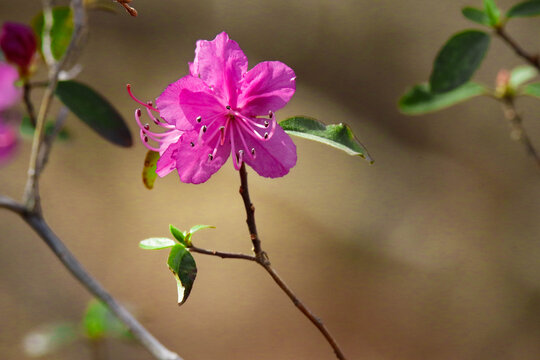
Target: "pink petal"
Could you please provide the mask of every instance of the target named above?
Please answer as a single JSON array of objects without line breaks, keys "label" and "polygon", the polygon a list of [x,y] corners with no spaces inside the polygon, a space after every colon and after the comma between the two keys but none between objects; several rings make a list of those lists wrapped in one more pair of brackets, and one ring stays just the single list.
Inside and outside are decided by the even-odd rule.
[{"label": "pink petal", "polygon": [[[221,146],[219,146],[213,160],[209,160],[209,156],[213,151],[214,148],[202,142],[197,143],[198,133],[194,131],[185,134],[182,141],[178,143],[176,157],[176,165],[181,181],[185,183],[189,183],[198,184],[207,181],[214,173],[218,171],[227,160],[230,153],[230,145],[227,141]],[[192,147],[191,143],[195,144]]]},{"label": "pink petal", "polygon": [[200,115],[201,119],[200,124],[208,124],[208,122],[215,118],[221,113],[224,117],[227,110],[226,108],[214,94],[202,91],[198,92],[195,92],[188,89],[182,89],[179,97],[180,103],[180,107],[184,115],[194,128],[198,128],[199,123],[197,119]]},{"label": "pink petal", "polygon": [[165,147],[166,144],[164,142],[160,148],[160,157],[157,163],[156,172],[158,176],[163,177],[167,175],[172,171],[176,169],[176,159],[178,151],[177,150],[181,143],[182,139],[180,137],[177,142],[169,144]]},{"label": "pink petal", "polygon": [[294,71],[286,65],[278,61],[269,61],[260,63],[247,72],[242,82],[241,93],[238,100],[238,106],[243,113],[253,115],[266,115],[270,111],[274,112],[285,106],[294,94],[296,88]]},{"label": "pink petal", "polygon": [[[243,159],[249,165],[261,176],[272,178],[281,177],[287,174],[291,168],[295,166],[297,160],[296,147],[291,139],[278,124],[273,135],[268,141],[258,141],[248,134],[242,133],[248,149],[245,149]],[[239,144],[243,144],[241,138],[237,135],[235,139],[235,143],[239,148],[236,150],[245,148]],[[255,160],[248,155],[253,147],[255,150]],[[235,133],[243,129],[236,124]]]},{"label": "pink petal", "polygon": [[248,59],[235,41],[229,39],[228,35],[224,31],[211,41],[201,40],[197,41],[194,63],[190,65],[190,70],[193,76],[198,76],[207,84],[213,88],[219,96],[223,97],[231,107],[236,107],[237,88],[243,74],[247,71],[248,65]]},{"label": "pink petal", "polygon": [[17,70],[13,67],[5,63],[0,63],[0,111],[7,109],[13,106],[21,99],[22,95],[22,88],[14,86],[14,83],[19,79],[19,75]]},{"label": "pink petal", "polygon": [[208,88],[201,79],[188,75],[181,78],[168,86],[156,100],[156,105],[161,117],[170,124],[175,126],[178,130],[190,130],[192,127],[193,121],[187,118],[182,109],[180,102],[180,97],[181,93],[185,88],[193,92],[209,92]]}]

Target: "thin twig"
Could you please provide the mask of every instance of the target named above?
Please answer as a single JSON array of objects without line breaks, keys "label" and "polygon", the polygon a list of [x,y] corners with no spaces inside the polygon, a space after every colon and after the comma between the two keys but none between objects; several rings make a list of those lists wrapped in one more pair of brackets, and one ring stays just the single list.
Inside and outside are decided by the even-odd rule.
[{"label": "thin twig", "polygon": [[189,249],[192,252],[207,255],[215,256],[219,257],[223,259],[242,259],[257,262],[257,258],[253,256],[249,255],[242,254],[236,253],[229,253],[211,250],[208,250],[200,248],[194,246],[190,246]]},{"label": "thin twig", "polygon": [[56,119],[55,126],[50,134],[46,134],[44,138],[43,143],[40,149],[40,153],[38,159],[38,168],[43,169],[48,161],[48,160],[53,143],[62,129],[65,123],[67,117],[69,113],[69,111],[66,106],[62,106],[58,114]]},{"label": "thin twig", "polygon": [[514,50],[516,54],[524,59],[539,70],[540,70],[540,59],[538,55],[534,55],[529,53],[519,46],[519,44],[509,36],[506,32],[504,26],[499,27],[495,28],[495,33],[504,41]]},{"label": "thin twig", "polygon": [[7,197],[0,195],[0,208],[4,208],[12,211],[18,214],[40,237],[49,247],[70,273],[92,294],[108,306],[108,307],[139,341],[157,360],[183,360],[179,355],[169,350],[164,346],[150,333],[119,303],[87,272],[76,258],[50,228],[39,212],[29,212],[26,207]]},{"label": "thin twig", "polygon": [[255,209],[251,201],[248,188],[247,173],[244,163],[239,170],[241,180],[240,193],[244,202],[247,218],[246,220],[253,245],[253,249],[258,263],[266,270],[278,285],[287,295],[293,303],[317,328],[323,335],[334,351],[338,359],[342,360],[346,359],[341,349],[334,338],[329,332],[321,320],[312,311],[307,308],[286,284],[272,267],[266,252],[262,250],[261,241],[257,233],[254,213]]},{"label": "thin twig", "polygon": [[527,133],[522,125],[522,117],[518,114],[513,98],[506,98],[502,99],[503,105],[503,111],[505,116],[508,121],[511,128],[511,137],[513,140],[520,141],[524,146],[528,154],[533,157],[537,165],[540,167],[540,157],[537,151],[531,141]]},{"label": "thin twig", "polygon": [[36,119],[34,107],[31,101],[30,96],[32,88],[32,85],[27,81],[25,81],[23,85],[23,101],[24,103],[31,123],[34,128],[36,127]]}]

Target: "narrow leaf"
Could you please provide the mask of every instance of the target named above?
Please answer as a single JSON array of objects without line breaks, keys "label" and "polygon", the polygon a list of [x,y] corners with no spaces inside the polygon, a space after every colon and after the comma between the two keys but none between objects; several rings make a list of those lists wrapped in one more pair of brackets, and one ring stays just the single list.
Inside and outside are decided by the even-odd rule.
[{"label": "narrow leaf", "polygon": [[191,238],[193,234],[194,233],[200,230],[204,229],[215,228],[215,226],[209,225],[195,225],[188,231],[185,237],[185,242],[184,244],[188,247],[192,246],[191,245]]},{"label": "narrow leaf", "polygon": [[522,94],[535,97],[540,98],[540,83],[536,82],[538,83],[532,83],[528,84],[525,86],[523,88]]},{"label": "narrow leaf", "polygon": [[[72,9],[68,6],[60,6],[52,8],[52,13],[53,21],[50,33],[51,45],[51,53],[56,60],[60,59],[66,51],[71,39],[74,27]],[[38,48],[41,53],[43,53],[42,48],[44,28],[44,15],[41,11],[32,21],[32,26],[36,34],[38,42]]]},{"label": "narrow leaf", "polygon": [[169,226],[169,230],[176,240],[182,244],[185,244],[185,234],[180,230],[176,227],[174,225],[170,224]]},{"label": "narrow leaf", "polygon": [[475,97],[486,93],[486,89],[481,85],[471,82],[469,82],[451,91],[440,94],[434,94],[429,91],[429,84],[424,84],[416,85],[406,92],[399,101],[398,106],[401,112],[408,115],[418,115],[437,111],[457,104]]},{"label": "narrow leaf", "polygon": [[470,7],[466,7],[462,9],[462,14],[468,19],[476,23],[489,26],[490,24],[490,20],[486,13],[482,10],[476,8]]},{"label": "narrow leaf", "polygon": [[168,248],[173,247],[176,243],[176,242],[168,238],[150,238],[143,240],[139,243],[139,247],[143,249],[150,250],[156,250]]},{"label": "narrow leaf", "polygon": [[190,293],[197,274],[197,270],[195,261],[191,254],[183,245],[177,244],[171,250],[168,260],[168,266],[173,273],[177,281],[178,297],[178,304],[181,305],[186,301]]},{"label": "narrow leaf", "polygon": [[521,85],[535,78],[538,74],[538,70],[531,66],[527,65],[523,65],[515,68],[511,71],[509,83],[512,88],[516,88]]},{"label": "narrow leaf", "polygon": [[366,149],[357,139],[349,126],[343,123],[331,125],[327,125],[313,118],[302,116],[296,116],[280,121],[279,124],[288,134],[304,138],[322,143],[346,152],[348,155],[359,156],[367,160],[371,163],[373,162]]},{"label": "narrow leaf", "polygon": [[508,11],[506,16],[509,18],[516,17],[529,17],[536,16],[540,15],[540,0],[531,0],[529,1],[525,1],[514,6]]},{"label": "narrow leaf", "polygon": [[447,42],[440,51],[435,59],[432,73],[430,77],[430,84],[432,93],[442,93],[450,91],[468,82],[481,63],[487,51],[490,41],[490,36],[484,32],[473,30],[468,30],[454,35]]},{"label": "narrow leaf", "polygon": [[157,176],[156,170],[157,166],[157,162],[160,157],[159,153],[151,150],[149,150],[146,155],[143,168],[142,175],[143,182],[147,189],[152,190]]},{"label": "narrow leaf", "polygon": [[112,143],[120,146],[127,147],[132,146],[132,139],[131,134],[123,118],[113,106],[104,98],[89,87],[81,83],[74,81],[60,81],[58,84],[55,92],[59,99],[78,117],[100,135]]},{"label": "narrow leaf", "polygon": [[500,24],[500,11],[494,1],[495,0],[484,0],[484,10],[488,17],[490,21],[490,25],[494,26]]}]

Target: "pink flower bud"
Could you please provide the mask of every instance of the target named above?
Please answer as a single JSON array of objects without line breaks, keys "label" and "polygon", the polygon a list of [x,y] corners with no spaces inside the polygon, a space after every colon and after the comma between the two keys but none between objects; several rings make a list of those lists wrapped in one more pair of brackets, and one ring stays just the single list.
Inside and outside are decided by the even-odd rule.
[{"label": "pink flower bud", "polygon": [[24,24],[9,22],[5,22],[0,31],[0,46],[5,56],[6,60],[17,65],[22,75],[27,75],[36,51],[36,38],[32,29],[32,28]]}]

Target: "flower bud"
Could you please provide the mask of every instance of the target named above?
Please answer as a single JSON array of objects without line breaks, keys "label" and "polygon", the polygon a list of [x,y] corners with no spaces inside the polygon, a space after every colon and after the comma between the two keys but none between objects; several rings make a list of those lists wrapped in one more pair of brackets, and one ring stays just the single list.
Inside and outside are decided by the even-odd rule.
[{"label": "flower bud", "polygon": [[36,51],[37,41],[32,28],[24,24],[9,22],[5,22],[0,31],[0,46],[5,56],[6,60],[17,65],[22,76],[28,75],[30,66],[31,65]]}]

